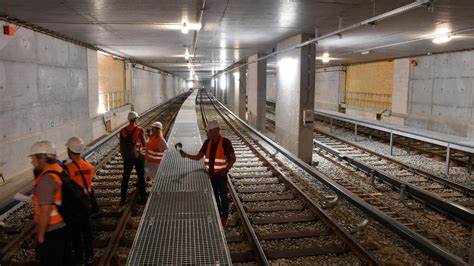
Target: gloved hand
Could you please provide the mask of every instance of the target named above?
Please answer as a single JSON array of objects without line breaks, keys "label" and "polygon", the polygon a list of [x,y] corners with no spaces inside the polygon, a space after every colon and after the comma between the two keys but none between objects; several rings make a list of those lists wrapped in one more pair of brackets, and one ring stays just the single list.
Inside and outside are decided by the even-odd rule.
[{"label": "gloved hand", "polygon": [[182,158],[185,158],[185,152],[184,151],[180,149],[179,152]]}]

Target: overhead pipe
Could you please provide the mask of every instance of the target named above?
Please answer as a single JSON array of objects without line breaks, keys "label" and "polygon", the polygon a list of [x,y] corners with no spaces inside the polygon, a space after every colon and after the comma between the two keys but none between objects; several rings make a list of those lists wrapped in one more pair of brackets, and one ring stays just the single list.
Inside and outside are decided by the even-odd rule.
[{"label": "overhead pipe", "polygon": [[372,51],[395,46],[414,43],[417,42],[436,38],[442,36],[447,35],[454,36],[467,32],[474,31],[474,27],[470,27],[472,28],[468,28],[449,32],[432,35],[409,40],[395,43],[382,45],[364,49],[359,49],[359,50],[347,53],[335,55],[336,57],[341,56],[342,56],[361,53],[367,51]]},{"label": "overhead pipe", "polygon": [[253,63],[275,56],[275,55],[283,53],[306,46],[317,42],[324,39],[335,36],[339,36],[343,33],[363,26],[369,25],[373,25],[378,22],[392,17],[397,15],[402,14],[425,5],[430,6],[434,0],[417,0],[414,2],[406,5],[373,17],[337,30],[327,34],[317,37],[296,45],[269,54],[252,61],[248,62],[227,70],[216,73],[213,77],[220,75],[224,73],[230,72]]},{"label": "overhead pipe", "polygon": [[197,57],[196,56],[197,44],[199,37],[199,33],[201,29],[203,26],[202,22],[205,9],[206,4],[206,0],[203,0],[203,4],[202,4],[200,13],[198,21],[198,25],[200,25],[200,27],[195,33],[193,45],[193,58]]}]

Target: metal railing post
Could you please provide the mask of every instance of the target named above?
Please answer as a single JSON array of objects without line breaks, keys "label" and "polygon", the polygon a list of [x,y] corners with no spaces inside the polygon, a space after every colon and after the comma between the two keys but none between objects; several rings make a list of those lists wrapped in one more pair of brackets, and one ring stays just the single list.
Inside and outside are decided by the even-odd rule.
[{"label": "metal railing post", "polygon": [[445,173],[447,177],[449,175],[450,165],[450,156],[451,150],[449,142],[447,145],[446,158],[446,166]]}]

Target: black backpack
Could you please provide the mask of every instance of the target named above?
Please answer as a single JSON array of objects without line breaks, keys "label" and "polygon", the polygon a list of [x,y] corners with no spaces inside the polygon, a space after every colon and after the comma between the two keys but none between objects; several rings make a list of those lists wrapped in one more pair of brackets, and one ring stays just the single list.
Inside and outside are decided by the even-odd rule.
[{"label": "black backpack", "polygon": [[139,127],[135,127],[132,132],[131,135],[128,131],[127,128],[122,129],[123,132],[124,130],[126,134],[126,138],[123,138],[121,133],[120,136],[120,152],[124,160],[133,160],[137,159],[139,155],[137,150],[136,147],[136,141],[134,137],[135,130]]},{"label": "black backpack", "polygon": [[60,177],[62,181],[62,204],[56,206],[65,223],[72,226],[77,225],[79,226],[84,224],[87,220],[90,215],[91,211],[90,201],[88,196],[84,193],[83,188],[71,179],[65,171],[59,172],[52,170],[44,172],[54,174]]}]

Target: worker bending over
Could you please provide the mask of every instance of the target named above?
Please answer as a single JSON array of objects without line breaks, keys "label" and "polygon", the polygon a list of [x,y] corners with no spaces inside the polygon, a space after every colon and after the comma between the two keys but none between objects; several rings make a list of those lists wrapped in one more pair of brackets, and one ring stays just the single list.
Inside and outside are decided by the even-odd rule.
[{"label": "worker bending over", "polygon": [[199,152],[195,155],[191,155],[181,150],[180,153],[182,157],[194,160],[201,160],[205,155],[205,165],[208,172],[221,218],[221,222],[225,226],[227,223],[229,208],[227,186],[228,172],[236,161],[234,150],[230,140],[220,135],[220,130],[218,122],[213,120],[208,123],[207,127],[208,139],[205,140]]}]

